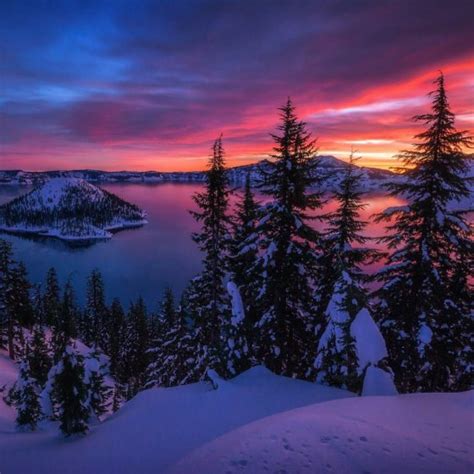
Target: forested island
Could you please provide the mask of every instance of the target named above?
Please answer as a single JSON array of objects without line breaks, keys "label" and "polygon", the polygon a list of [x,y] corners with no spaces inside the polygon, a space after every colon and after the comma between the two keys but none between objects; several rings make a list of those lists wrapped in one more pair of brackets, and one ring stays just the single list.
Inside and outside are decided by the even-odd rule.
[{"label": "forested island", "polygon": [[84,241],[110,238],[113,232],[127,228],[136,227],[146,224],[146,215],[144,211],[113,194],[81,179],[68,177],[50,179],[39,185],[30,192],[0,206],[0,231],[22,234],[30,234],[57,238],[69,241]]}]

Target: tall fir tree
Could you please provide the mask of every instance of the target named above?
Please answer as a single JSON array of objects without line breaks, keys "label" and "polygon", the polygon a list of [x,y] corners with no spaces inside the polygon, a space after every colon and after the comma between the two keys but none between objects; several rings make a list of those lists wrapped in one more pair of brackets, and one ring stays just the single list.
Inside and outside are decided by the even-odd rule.
[{"label": "tall fir tree", "polygon": [[89,276],[87,283],[87,298],[84,316],[83,326],[82,330],[84,339],[87,344],[99,347],[103,350],[107,347],[108,343],[107,323],[108,315],[107,307],[105,301],[105,293],[102,275],[98,269],[94,269]]},{"label": "tall fir tree", "polygon": [[72,345],[67,345],[59,363],[52,368],[49,375],[50,383],[50,387],[47,387],[53,409],[54,415],[60,422],[60,429],[65,436],[76,434],[85,434],[89,428],[90,409],[88,405],[88,389],[85,378],[84,359]]},{"label": "tall fir tree", "polygon": [[367,224],[359,218],[360,211],[366,206],[362,203],[361,176],[355,169],[353,152],[339,188],[334,195],[337,206],[336,210],[321,217],[328,224],[323,236],[319,287],[320,305],[326,319],[322,327],[316,327],[317,348],[314,366],[317,382],[346,389],[359,393],[362,389],[364,367],[359,366],[354,338],[351,333],[351,326],[358,313],[364,309],[368,312],[368,295],[364,286],[368,279],[362,266],[373,262],[380,255],[374,250],[366,247],[368,238],[361,234]]},{"label": "tall fir tree", "polygon": [[12,282],[11,280],[12,288],[11,294],[12,298],[10,303],[12,306],[12,311],[16,316],[19,325],[29,328],[32,328],[35,321],[35,313],[33,309],[30,291],[32,286],[28,280],[27,271],[23,262],[18,262],[12,269]]},{"label": "tall fir tree", "polygon": [[297,119],[293,105],[289,98],[286,105],[281,108],[279,134],[272,136],[276,144],[268,169],[261,169],[263,177],[262,191],[272,199],[264,206],[258,229],[261,253],[259,260],[259,271],[263,278],[257,301],[261,316],[256,325],[259,335],[259,358],[270,370],[282,375],[304,377],[312,363],[310,354],[314,339],[313,333],[316,322],[314,289],[317,260],[316,249],[320,236],[309,224],[310,213],[321,206],[320,193],[309,189],[318,185],[315,142],[303,123]]},{"label": "tall fir tree", "polygon": [[109,341],[107,349],[107,353],[110,358],[110,370],[112,375],[117,378],[120,378],[121,357],[125,339],[125,314],[119,299],[114,298],[109,313],[108,327]]},{"label": "tall fir tree", "polygon": [[45,291],[43,297],[43,306],[45,321],[46,324],[52,328],[57,325],[60,311],[60,288],[57,275],[55,268],[50,268],[47,273],[46,278]]},{"label": "tall fir tree", "polygon": [[41,284],[33,284],[32,287],[32,294],[31,301],[34,312],[34,316],[35,324],[44,326],[46,324],[45,317],[42,289]]},{"label": "tall fir tree", "polygon": [[47,380],[48,373],[52,364],[52,359],[50,355],[48,346],[43,328],[39,323],[33,329],[31,341],[27,355],[31,375],[38,383],[40,387],[44,386]]},{"label": "tall fir tree", "polygon": [[15,359],[14,340],[14,336],[15,332],[14,327],[15,323],[14,316],[10,311],[9,303],[11,288],[11,272],[14,264],[12,247],[10,243],[3,239],[0,239],[0,347],[7,349],[11,359]]},{"label": "tall fir tree", "polygon": [[182,384],[187,382],[192,369],[191,361],[193,360],[193,354],[191,350],[192,335],[187,325],[182,312],[175,307],[173,294],[170,288],[166,288],[161,307],[160,318],[162,322],[162,329],[158,337],[153,340],[149,351],[150,363],[147,370],[147,386],[151,387],[153,386],[168,387]]},{"label": "tall fir tree", "polygon": [[251,187],[250,173],[246,177],[243,198],[237,202],[235,216],[232,223],[232,236],[229,255],[229,267],[231,280],[237,285],[244,307],[245,316],[242,322],[243,335],[247,342],[249,352],[247,356],[249,363],[255,362],[257,353],[255,331],[254,327],[258,317],[258,309],[255,304],[261,283],[261,277],[258,266],[258,241],[257,228],[259,209],[259,205],[255,200]]},{"label": "tall fir tree", "polygon": [[450,109],[445,89],[444,78],[441,73],[435,82],[437,88],[430,94],[432,101],[430,113],[416,116],[415,121],[425,124],[426,129],[415,136],[416,142],[412,149],[402,152],[400,158],[405,166],[404,180],[390,185],[391,194],[407,199],[407,205],[388,209],[378,216],[378,221],[390,221],[387,227],[388,235],[382,239],[390,251],[387,264],[376,276],[383,286],[375,293],[379,301],[377,313],[387,341],[398,388],[403,392],[460,390],[469,388],[468,379],[472,377],[473,357],[473,292],[468,279],[473,272],[472,260],[473,250],[472,229],[466,220],[464,212],[452,210],[451,205],[470,196],[467,180],[468,159],[463,150],[473,144],[466,132],[457,131],[454,124],[455,118]]},{"label": "tall fir tree", "polygon": [[17,411],[16,423],[19,428],[23,430],[35,430],[42,416],[42,411],[40,401],[40,388],[37,380],[33,377],[31,369],[29,364],[28,359],[24,359],[20,365],[18,379],[15,384],[15,404]]},{"label": "tall fir tree", "polygon": [[13,258],[13,251],[10,243],[3,239],[0,239],[0,346],[6,347],[8,351],[9,357],[13,360],[22,355],[21,354],[23,342],[23,332],[20,325],[20,318],[24,318],[28,314],[31,307],[28,294],[25,287],[29,284],[24,280],[25,276],[22,266],[18,266],[17,262]]},{"label": "tall fir tree", "polygon": [[77,337],[77,323],[79,311],[76,304],[74,288],[70,279],[69,278],[65,285],[58,315],[52,331],[52,345],[55,361],[58,361],[62,356],[66,347],[71,339]]},{"label": "tall fir tree", "polygon": [[101,360],[102,354],[96,350],[90,353],[85,359],[85,381],[88,392],[87,406],[89,406],[90,414],[95,416],[100,421],[105,413],[106,414],[112,401],[112,387],[106,384],[105,377],[109,370],[107,363]]},{"label": "tall fir tree", "polygon": [[248,369],[255,363],[255,358],[252,358],[247,336],[248,332],[247,317],[245,310],[245,306],[243,302],[239,288],[232,280],[227,282],[227,289],[231,303],[231,317],[225,320],[223,325],[224,343],[223,349],[226,365],[226,372],[228,376],[235,376]]},{"label": "tall fir tree", "polygon": [[136,302],[131,305],[127,318],[126,333],[126,337],[124,342],[123,355],[123,375],[127,382],[126,398],[129,399],[136,395],[144,386],[146,382],[146,372],[148,365],[148,352],[149,346],[148,333],[147,314],[145,305],[141,297]]},{"label": "tall fir tree", "polygon": [[188,295],[188,308],[194,323],[197,346],[192,379],[201,380],[206,377],[208,370],[213,369],[223,376],[227,376],[223,350],[223,327],[226,320],[230,318],[230,303],[224,280],[227,269],[227,254],[229,242],[228,195],[228,180],[226,175],[223,144],[221,136],[214,143],[206,177],[206,183],[204,191],[195,195],[194,200],[200,210],[191,213],[201,225],[200,232],[193,234],[193,238],[203,253],[203,271],[192,281]]}]

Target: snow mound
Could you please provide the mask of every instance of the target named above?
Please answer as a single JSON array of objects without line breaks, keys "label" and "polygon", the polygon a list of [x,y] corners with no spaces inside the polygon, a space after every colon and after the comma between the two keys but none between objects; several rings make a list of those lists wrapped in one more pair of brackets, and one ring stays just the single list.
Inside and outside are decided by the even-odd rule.
[{"label": "snow mound", "polygon": [[360,370],[364,370],[365,367],[369,365],[375,365],[381,360],[388,356],[385,341],[377,326],[366,308],[359,311],[351,325],[351,334],[355,341],[356,349],[359,362],[359,366]]},{"label": "snow mound", "polygon": [[373,396],[371,395],[384,396],[397,395],[397,391],[391,374],[382,369],[377,367],[369,366],[366,370],[364,378],[363,387],[361,395],[364,396]]},{"label": "snow mound", "polygon": [[397,474],[403,473],[452,474],[472,473],[474,468],[473,453],[473,412],[474,392],[452,394],[424,394],[339,400],[289,411],[257,421],[234,431],[196,450],[166,472],[170,474],[201,473],[211,474],[232,473],[330,473],[347,474],[358,473]]},{"label": "snow mound", "polygon": [[[221,436],[246,424],[273,414],[316,403],[354,396],[350,392],[274,375],[263,367],[255,367],[235,379],[225,382],[225,386],[212,389],[211,384],[205,382],[172,388],[153,388],[142,392],[102,424],[93,427],[89,435],[73,442],[66,441],[58,435],[56,426],[32,434],[16,433],[13,422],[0,424],[0,462],[2,472],[34,472],[38,474],[96,474],[153,474],[162,473],[193,450]],[[206,471],[190,470],[197,473]]]}]

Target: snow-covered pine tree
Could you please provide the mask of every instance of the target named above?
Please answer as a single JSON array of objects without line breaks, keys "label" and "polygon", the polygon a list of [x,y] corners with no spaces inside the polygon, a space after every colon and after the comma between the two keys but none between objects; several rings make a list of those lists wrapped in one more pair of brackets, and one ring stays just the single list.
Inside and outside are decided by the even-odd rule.
[{"label": "snow-covered pine tree", "polygon": [[13,251],[10,243],[0,238],[0,345],[6,347],[10,358],[14,360],[21,354],[24,340],[19,318],[24,318],[29,319],[29,311],[31,308],[30,296],[27,290],[28,283],[25,279],[24,267],[20,266],[13,258]]},{"label": "snow-covered pine tree", "polygon": [[402,152],[400,157],[406,168],[403,181],[390,185],[391,194],[407,199],[407,205],[388,209],[378,216],[378,221],[390,221],[387,227],[388,235],[382,239],[391,252],[386,266],[378,273],[377,278],[383,285],[375,294],[379,300],[377,312],[388,346],[397,385],[400,391],[446,391],[468,389],[467,379],[472,378],[473,356],[472,346],[473,322],[473,292],[469,285],[469,275],[473,274],[472,257],[474,251],[472,229],[466,221],[464,212],[452,210],[451,205],[470,195],[466,177],[468,158],[462,150],[473,144],[465,131],[456,131],[454,123],[455,119],[447,99],[443,74],[435,80],[436,90],[431,93],[432,101],[431,112],[414,117],[416,121],[424,123],[427,129],[415,136],[416,142],[411,150]]},{"label": "snow-covered pine tree", "polygon": [[39,421],[42,417],[42,411],[40,401],[40,388],[38,382],[33,376],[28,359],[23,359],[20,365],[18,378],[15,384],[14,391],[15,391],[14,402],[17,412],[16,422],[19,429],[31,430],[35,430]]},{"label": "snow-covered pine tree", "polygon": [[43,306],[46,324],[52,328],[57,325],[60,311],[60,289],[55,268],[51,268],[47,271],[45,290],[43,297]]},{"label": "snow-covered pine tree", "polygon": [[87,297],[82,330],[84,340],[88,345],[100,347],[103,351],[108,343],[107,325],[108,313],[105,301],[105,294],[104,285],[101,273],[98,269],[94,269],[89,276],[87,283]]},{"label": "snow-covered pine tree", "polygon": [[230,280],[237,285],[244,307],[245,317],[242,323],[243,335],[247,341],[248,349],[247,359],[250,361],[255,360],[257,351],[255,347],[256,340],[255,335],[255,325],[258,315],[256,304],[257,295],[261,286],[261,277],[258,266],[258,242],[257,227],[259,207],[253,196],[249,174],[247,173],[243,197],[237,202],[235,216],[232,221],[232,237],[230,245],[229,260]]},{"label": "snow-covered pine tree", "polygon": [[148,365],[148,352],[149,346],[146,308],[141,296],[136,303],[132,303],[127,317],[126,328],[126,334],[124,343],[122,360],[123,362],[123,377],[126,381],[126,398],[129,399],[136,395],[144,386],[146,382],[146,372]]},{"label": "snow-covered pine tree", "polygon": [[77,329],[78,309],[76,303],[74,289],[71,281],[69,278],[64,288],[63,295],[55,325],[52,331],[52,347],[54,355],[54,360],[57,361],[61,358],[63,353],[71,338],[77,337]]},{"label": "snow-covered pine tree", "polygon": [[95,350],[86,357],[84,361],[85,373],[85,382],[87,387],[88,393],[87,405],[89,408],[91,415],[95,415],[98,420],[107,412],[112,401],[112,388],[106,384],[105,377],[108,372],[108,365],[101,361],[101,353],[97,350]]},{"label": "snow-covered pine tree", "polygon": [[203,260],[203,270],[191,283],[188,293],[188,310],[193,320],[197,345],[195,357],[195,364],[191,380],[201,380],[205,378],[208,370],[213,369],[223,376],[227,376],[223,350],[223,323],[230,318],[230,303],[224,280],[227,269],[227,254],[229,242],[229,219],[227,215],[228,205],[228,180],[226,175],[223,146],[221,136],[214,143],[206,177],[206,183],[204,191],[195,195],[194,200],[200,211],[193,211],[192,215],[201,225],[200,232],[193,234],[193,239],[199,246],[204,255]]},{"label": "snow-covered pine tree", "polygon": [[225,359],[227,366],[227,371],[228,375],[233,376],[237,375],[251,367],[253,361],[250,356],[249,346],[247,338],[246,318],[245,307],[238,286],[232,281],[227,281],[227,289],[231,302],[231,315],[230,319],[225,321],[223,329],[225,336],[225,341],[223,349]]},{"label": "snow-covered pine tree", "polygon": [[41,324],[36,324],[33,329],[31,342],[29,346],[29,350],[26,356],[29,363],[32,378],[36,380],[41,388],[44,386],[47,380],[48,374],[52,364],[52,359],[49,353],[49,348],[45,338],[45,334]]},{"label": "snow-covered pine tree", "polygon": [[150,363],[147,372],[147,387],[157,386],[168,387],[182,384],[187,382],[191,367],[190,360],[193,360],[193,355],[191,351],[190,343],[192,336],[181,311],[175,308],[174,299],[171,289],[166,288],[161,308],[160,318],[163,324],[160,337],[154,339],[149,353],[150,357]]},{"label": "snow-covered pine tree", "polygon": [[34,319],[36,325],[46,325],[45,319],[45,315],[44,311],[42,290],[40,284],[33,284],[32,287],[32,293],[31,302],[34,312]]},{"label": "snow-covered pine tree", "polygon": [[10,358],[14,359],[14,350],[13,337],[14,333],[12,325],[15,324],[9,311],[8,300],[8,293],[10,292],[11,284],[11,269],[14,263],[13,258],[13,253],[11,244],[3,239],[0,239],[0,347],[3,348],[8,349]]},{"label": "snow-covered pine tree", "polygon": [[256,325],[259,332],[259,359],[273,372],[289,376],[304,377],[312,364],[311,347],[314,343],[314,327],[318,321],[315,314],[315,285],[314,278],[317,261],[315,247],[321,236],[307,224],[310,217],[308,213],[320,207],[320,193],[309,189],[317,184],[316,169],[317,165],[315,143],[303,122],[297,119],[290,98],[281,109],[280,135],[272,135],[276,145],[267,169],[261,169],[263,177],[262,191],[273,199],[264,206],[258,229],[262,254],[259,260],[260,273],[264,278],[257,300],[261,316]]},{"label": "snow-covered pine tree", "polygon": [[108,342],[107,353],[110,359],[110,370],[112,375],[117,378],[119,376],[121,360],[122,350],[125,340],[125,314],[119,299],[114,298],[110,307],[108,323],[108,335],[109,333]]},{"label": "snow-covered pine tree", "polygon": [[321,217],[328,224],[323,236],[321,275],[319,285],[320,300],[326,320],[323,326],[315,329],[318,343],[314,366],[317,382],[346,389],[360,394],[362,387],[364,367],[359,366],[355,342],[351,334],[351,325],[358,313],[364,308],[368,311],[368,299],[364,284],[367,278],[361,266],[372,262],[378,256],[377,251],[364,247],[368,239],[361,234],[366,224],[359,216],[360,210],[365,207],[361,199],[360,183],[361,175],[355,170],[353,152],[340,185],[334,196],[338,206],[336,210]]},{"label": "snow-covered pine tree", "polygon": [[85,378],[84,359],[72,345],[67,345],[59,363],[53,366],[48,377],[49,383],[46,389],[48,392],[53,410],[54,417],[60,421],[60,428],[64,435],[84,434],[88,431],[90,411],[88,404],[88,389]]},{"label": "snow-covered pine tree", "polygon": [[22,262],[18,262],[12,269],[11,282],[12,286],[11,293],[12,298],[10,303],[19,325],[24,327],[31,328],[35,321],[35,314],[32,305],[30,291],[32,287],[28,279],[26,267]]}]

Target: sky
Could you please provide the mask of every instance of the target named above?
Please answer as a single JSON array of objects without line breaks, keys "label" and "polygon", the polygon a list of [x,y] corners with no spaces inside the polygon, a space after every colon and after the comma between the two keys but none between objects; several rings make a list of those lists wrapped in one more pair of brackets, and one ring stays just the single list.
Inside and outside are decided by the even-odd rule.
[{"label": "sky", "polygon": [[440,69],[445,73],[448,95],[459,129],[473,130],[474,118],[474,2],[470,0],[299,0],[121,1],[56,1],[0,0],[0,169],[42,170],[91,168],[109,170],[196,170],[205,168],[213,140],[222,133],[228,165],[246,164],[267,157],[272,147],[271,135],[278,122],[278,108],[291,96],[298,114],[318,140],[319,154],[331,154],[346,160],[352,146],[357,150],[363,165],[386,168],[396,165],[394,154],[409,146],[419,127],[410,117],[427,111],[432,82]]}]

